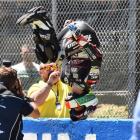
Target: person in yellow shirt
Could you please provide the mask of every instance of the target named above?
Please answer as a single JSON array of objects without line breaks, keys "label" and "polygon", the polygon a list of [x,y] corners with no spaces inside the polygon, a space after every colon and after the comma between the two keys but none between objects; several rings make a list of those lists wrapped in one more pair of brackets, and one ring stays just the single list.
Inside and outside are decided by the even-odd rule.
[{"label": "person in yellow shirt", "polygon": [[60,77],[60,73],[56,64],[55,63],[45,64],[41,63],[40,66],[39,74],[41,75],[42,79],[39,83],[34,84],[29,88],[28,92],[28,96],[34,99],[35,101],[35,103],[38,107],[40,113],[40,117],[44,117],[59,118],[70,118],[69,109],[66,108],[65,103],[65,99],[68,95],[69,92],[71,92],[71,87],[61,82]]}]

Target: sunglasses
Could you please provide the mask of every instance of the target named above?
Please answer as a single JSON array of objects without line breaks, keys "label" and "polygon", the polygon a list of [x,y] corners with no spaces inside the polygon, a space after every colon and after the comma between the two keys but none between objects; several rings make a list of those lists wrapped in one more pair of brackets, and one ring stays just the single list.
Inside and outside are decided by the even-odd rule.
[{"label": "sunglasses", "polygon": [[46,66],[42,68],[40,68],[40,70],[44,69],[49,70],[51,70],[51,68],[54,70],[58,68],[58,66],[57,65],[53,65],[51,66]]}]

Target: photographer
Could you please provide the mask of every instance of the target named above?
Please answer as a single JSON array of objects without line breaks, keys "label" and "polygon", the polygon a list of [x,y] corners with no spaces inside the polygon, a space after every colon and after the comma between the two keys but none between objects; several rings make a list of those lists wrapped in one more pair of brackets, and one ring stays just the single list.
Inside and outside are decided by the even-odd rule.
[{"label": "photographer", "polygon": [[[37,108],[34,103],[34,102],[29,103],[30,101],[31,100],[25,97],[24,98],[22,94],[19,95],[17,92],[16,93],[14,87],[15,87],[17,79],[17,74],[15,70],[10,67],[8,67],[2,66],[0,69],[0,115],[0,139],[3,140],[15,140],[15,139],[19,140],[23,140],[23,136],[22,132],[21,132],[23,128],[22,119],[22,115],[26,116],[30,115],[29,116],[36,118],[40,117],[40,114]],[[22,90],[22,86],[20,85],[20,91]],[[19,83],[21,84],[20,81]]]}]

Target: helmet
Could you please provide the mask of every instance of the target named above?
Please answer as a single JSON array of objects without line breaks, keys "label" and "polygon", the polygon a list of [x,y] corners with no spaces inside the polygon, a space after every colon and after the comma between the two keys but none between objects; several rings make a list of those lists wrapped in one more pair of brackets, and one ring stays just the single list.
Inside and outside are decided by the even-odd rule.
[{"label": "helmet", "polygon": [[[73,92],[72,93],[68,93],[70,94],[65,98],[65,104],[67,108],[71,109],[70,114],[70,116],[73,121],[82,120],[86,119],[87,117],[92,115],[95,110],[96,110],[98,102],[98,97],[97,99],[94,93],[87,94],[89,93],[87,92],[82,93],[84,94],[80,94],[80,95]],[[84,106],[84,108],[82,110],[78,111],[77,111],[73,108],[81,107],[79,106]]]}]

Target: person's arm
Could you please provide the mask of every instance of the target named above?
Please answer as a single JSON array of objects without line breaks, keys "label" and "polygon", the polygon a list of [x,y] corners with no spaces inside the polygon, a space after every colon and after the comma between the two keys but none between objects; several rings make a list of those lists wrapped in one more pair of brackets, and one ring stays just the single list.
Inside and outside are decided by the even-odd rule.
[{"label": "person's arm", "polygon": [[[35,103],[37,106],[41,106],[44,102],[48,96],[51,88],[51,85],[47,83],[46,84],[44,87],[37,91],[32,93],[30,97],[31,98],[33,98],[35,102]],[[60,75],[59,71],[55,71],[51,73],[48,81],[49,81],[52,85],[56,83],[60,77]]]},{"label": "person's arm", "polygon": [[34,118],[35,119],[40,117],[40,113],[35,103],[34,102],[30,102],[31,106],[32,105],[34,109],[30,115],[29,113],[29,116]]},{"label": "person's arm", "polygon": [[34,102],[32,101],[27,97],[23,97],[23,101],[21,111],[20,113],[25,116],[29,116],[35,118],[39,118],[40,116],[39,110],[38,109]]}]

